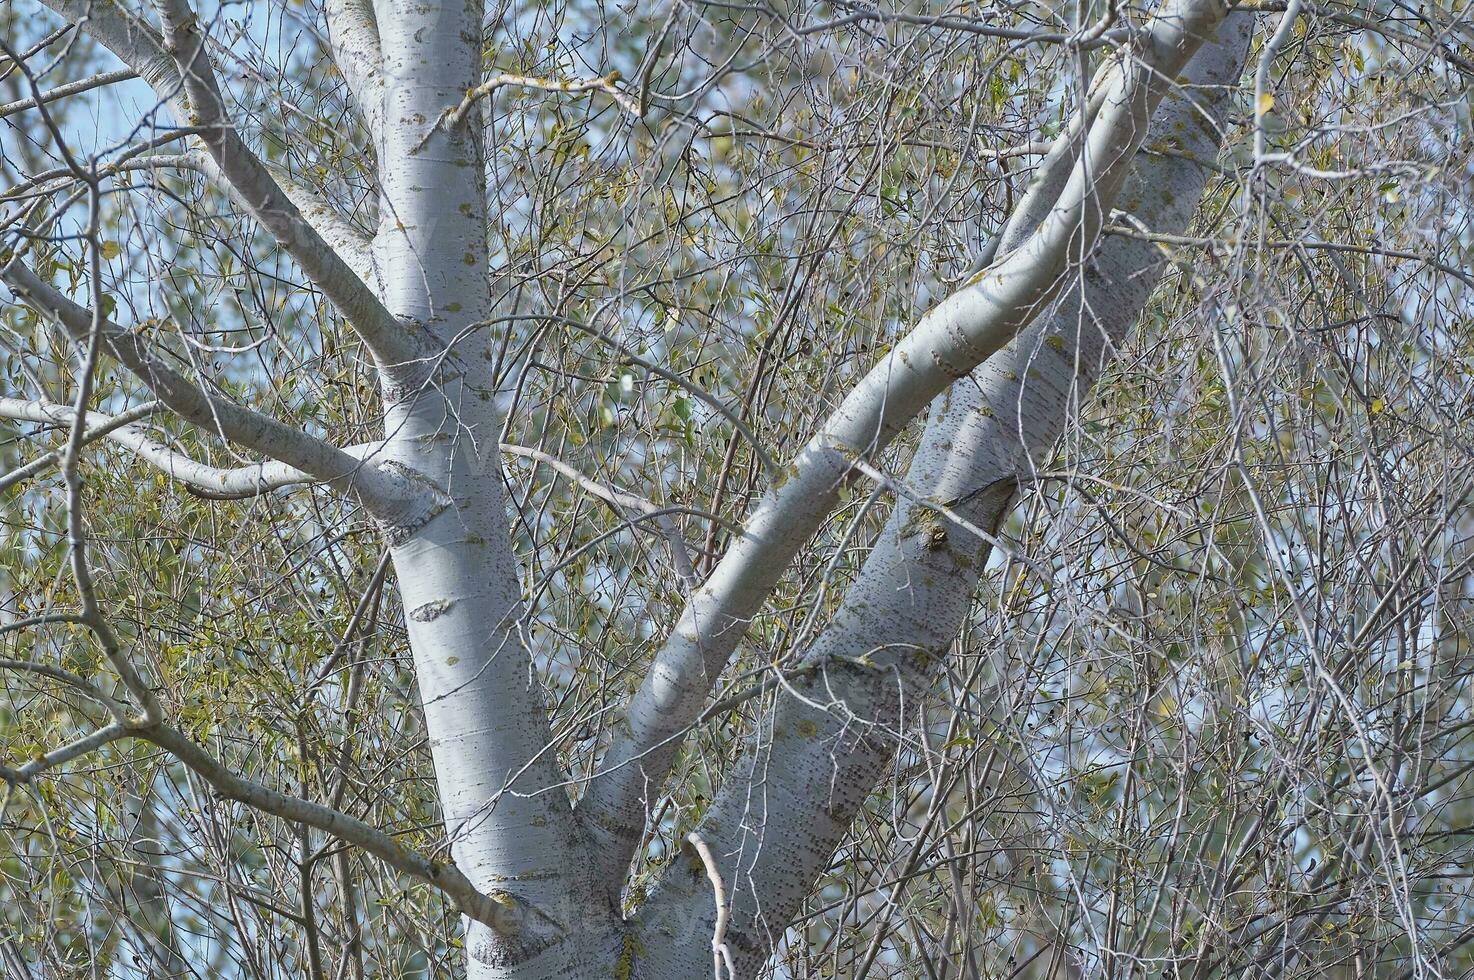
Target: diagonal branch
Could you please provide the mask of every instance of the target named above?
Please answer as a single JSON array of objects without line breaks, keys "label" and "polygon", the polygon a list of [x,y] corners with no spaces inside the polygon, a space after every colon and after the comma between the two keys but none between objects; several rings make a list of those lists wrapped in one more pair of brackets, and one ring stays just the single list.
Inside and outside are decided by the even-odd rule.
[{"label": "diagonal branch", "polygon": [[125,721],[129,712],[129,707],[106,693],[84,678],[71,672],[44,662],[0,658],[0,669],[26,673],[33,673],[56,681],[75,690],[106,708],[116,721]]},{"label": "diagonal branch", "polygon": [[[209,784],[218,795],[288,821],[325,832],[381,860],[399,872],[431,886],[444,894],[461,912],[501,933],[514,934],[546,928],[545,917],[506,891],[480,892],[458,867],[406,848],[390,835],[342,811],[302,798],[285,794],[236,774],[179,730],[165,723],[137,724],[120,719],[14,767],[0,765],[0,779],[10,785],[23,785],[46,771],[122,739],[137,738],[160,747]],[[78,681],[63,671],[38,670],[38,665],[0,660],[0,667],[36,670],[76,686]]]},{"label": "diagonal branch", "polygon": [[209,156],[208,176],[240,206],[257,219],[312,282],[316,284],[362,338],[381,368],[402,375],[418,375],[429,352],[410,326],[393,317],[372,289],[307,219],[258,156],[247,147],[228,118],[197,22],[186,4],[179,0],[161,6],[166,29],[164,38],[114,8],[80,0],[44,0],[50,8],[70,22],[80,26],[152,87],[159,97],[172,106],[181,123],[196,128]]},{"label": "diagonal branch", "polygon": [[[973,372],[974,385],[958,385],[935,408],[904,482],[931,494],[919,502],[902,497],[831,624],[803,659],[815,671],[796,675],[778,698],[772,722],[748,746],[733,773],[761,781],[763,794],[753,795],[748,778],[729,778],[697,828],[723,862],[723,878],[734,883],[728,938],[741,971],[755,972],[824,868],[895,751],[902,706],[925,696],[967,614],[995,532],[1017,490],[1050,452],[1070,413],[1138,317],[1161,275],[1166,260],[1150,243],[1114,238],[1103,245],[1079,287],[1062,297],[1050,314]],[[1208,113],[1185,98],[1165,105],[1153,123],[1201,160],[1213,160],[1228,91],[1241,72],[1253,19],[1236,14],[1190,66],[1189,81],[1214,88]],[[1155,230],[1181,231],[1206,187],[1210,167],[1175,156],[1146,156],[1127,193],[1139,220]],[[641,915],[646,931],[703,911],[707,894],[696,876],[672,865]],[[949,526],[928,513],[942,504],[988,534],[981,539],[960,526]],[[663,949],[651,934],[646,945]]]},{"label": "diagonal branch", "polygon": [[164,749],[209,783],[219,795],[289,821],[324,831],[373,855],[396,870],[431,885],[446,894],[464,914],[500,932],[516,932],[528,923],[529,914],[536,915],[507,892],[484,894],[454,865],[430,858],[404,847],[393,837],[367,823],[335,809],[301,798],[287,795],[236,774],[178,730],[164,724],[136,731],[137,736]]},{"label": "diagonal branch", "polygon": [[[372,255],[372,239],[353,224],[319,192],[296,180],[279,167],[266,165],[267,170],[302,217],[342,259],[359,280],[370,287],[375,287],[377,278]],[[197,168],[208,177],[214,170],[213,161],[206,157]],[[199,159],[199,154],[192,154],[191,161]]]},{"label": "diagonal branch", "polygon": [[[423,493],[408,486],[404,479],[386,468],[367,464],[350,454],[284,423],[208,393],[157,358],[140,335],[104,320],[103,339],[107,352],[143,382],[164,405],[186,420],[233,443],[254,450],[340,490],[356,495],[381,519],[404,520],[411,511],[424,509]],[[18,296],[58,324],[77,342],[87,342],[93,313],[70,300],[16,259],[0,267],[0,281],[6,282]]]},{"label": "diagonal branch", "polygon": [[[158,410],[160,402],[151,403],[113,417],[93,411],[87,413],[87,420],[95,425],[83,437],[83,443],[105,438],[130,450],[139,458],[204,495],[223,498],[252,497],[273,490],[301,484],[323,482],[297,467],[275,460],[235,467],[217,467],[199,462],[154,440],[135,427],[134,423]],[[0,398],[0,417],[46,424],[70,425],[76,415],[72,407],[39,400]],[[61,449],[47,453],[0,477],[1,491],[57,463],[61,457]],[[374,455],[381,448],[381,443],[365,443],[344,448],[341,452],[361,461]]]},{"label": "diagonal branch", "polygon": [[188,124],[204,127],[200,138],[234,195],[268,230],[346,316],[365,341],[380,368],[399,375],[429,355],[430,349],[386,308],[377,296],[323,240],[282,190],[265,165],[243,144],[230,119],[206,47],[205,36],[187,0],[160,0],[156,4],[163,26],[162,48],[174,58],[188,106]]},{"label": "diagonal branch", "polygon": [[125,69],[116,71],[101,73],[84,79],[58,86],[34,97],[0,105],[0,120],[16,113],[101,87],[133,79],[138,76],[131,70]]},{"label": "diagonal branch", "polygon": [[774,487],[750,515],[743,531],[706,582],[692,597],[630,704],[626,732],[617,733],[602,768],[606,774],[592,780],[579,811],[596,842],[606,880],[622,881],[644,824],[646,790],[663,784],[675,753],[671,737],[697,717],[708,693],[746,629],[798,551],[837,504],[840,488],[857,473],[853,462],[884,447],[938,394],[1002,347],[1034,319],[1060,287],[1073,263],[1091,250],[1162,95],[1227,12],[1220,0],[1166,0],[1133,49],[1108,72],[1091,104],[1083,138],[1067,131],[1063,156],[1080,146],[1056,197],[1027,238],[931,311],[860,381],[791,463],[787,481]]}]

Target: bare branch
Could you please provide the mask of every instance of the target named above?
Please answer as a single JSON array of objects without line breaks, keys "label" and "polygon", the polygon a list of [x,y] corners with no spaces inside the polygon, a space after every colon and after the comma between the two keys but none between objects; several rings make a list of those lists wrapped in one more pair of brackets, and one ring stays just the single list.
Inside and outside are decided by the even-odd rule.
[{"label": "bare branch", "polygon": [[132,70],[126,69],[117,71],[101,73],[88,78],[56,87],[40,94],[39,98],[24,99],[6,104],[0,104],[0,119],[31,108],[102,87],[138,77]]},{"label": "bare branch", "polygon": [[[46,0],[55,12],[78,24],[151,85],[160,98],[177,106],[182,122],[197,129],[212,161],[211,177],[266,228],[303,271],[338,308],[368,346],[381,368],[413,376],[421,372],[427,349],[412,327],[392,316],[372,290],[310,224],[254,153],[244,144],[228,119],[194,14],[183,1],[164,5],[166,37],[161,39],[147,25],[127,20],[116,8],[100,8],[83,0]],[[179,103],[181,93],[187,96],[187,103]]]},{"label": "bare branch", "polygon": [[115,722],[50,751],[39,754],[27,762],[16,768],[0,766],[0,776],[6,783],[25,784],[46,771],[88,754],[105,745],[128,736],[128,725],[123,722]]},{"label": "bare branch", "polygon": [[326,832],[365,851],[398,871],[441,890],[463,913],[499,932],[513,933],[538,927],[536,913],[526,909],[509,893],[482,894],[457,867],[405,848],[391,836],[358,819],[318,803],[284,794],[234,773],[177,729],[162,724],[135,731],[136,736],[163,748],[207,782],[222,797],[240,802],[272,815]]},{"label": "bare branch", "polygon": [[499,89],[510,86],[568,93],[597,91],[607,95],[623,109],[637,119],[642,115],[639,104],[616,86],[621,77],[617,71],[602,76],[573,80],[564,80],[506,73],[497,75],[468,92],[460,104],[447,110],[442,123],[451,128],[459,128],[478,101],[491,95]]},{"label": "bare branch", "polygon": [[[69,406],[58,405],[35,401],[6,398],[0,398],[0,417],[36,422],[64,424],[69,422],[74,414]],[[160,409],[163,405],[155,400],[110,418],[103,415],[100,422],[96,413],[89,413],[89,419],[96,423],[85,431],[82,440],[83,445],[96,441],[147,417]],[[0,477],[0,492],[50,468],[61,461],[64,451],[60,448],[44,454]]]},{"label": "bare branch", "polygon": [[[645,754],[691,721],[754,616],[794,556],[837,502],[839,490],[856,472],[853,461],[882,448],[941,391],[1001,347],[1033,319],[1059,287],[1072,258],[1089,252],[1166,88],[1225,15],[1220,0],[1169,0],[1144,32],[1140,47],[1102,78],[1077,159],[1068,168],[1058,196],[1029,237],[929,313],[855,387],[792,461],[786,482],[775,486],[746,520],[745,533],[735,541],[706,583],[695,593],[632,700],[627,715],[629,736],[617,736],[609,751],[610,776],[593,781],[580,807],[612,879],[622,875],[644,823],[646,787],[664,782],[673,753],[669,748]],[[1060,160],[1068,157],[1077,140],[1068,130],[1060,139]],[[622,766],[622,762],[644,756],[641,766]]]},{"label": "bare branch", "polygon": [[[35,661],[25,661],[10,659],[0,659],[0,670],[10,670],[33,673],[58,681],[78,691],[107,709],[116,721],[125,721],[129,712],[127,706],[103,692],[92,683],[80,676],[53,665]],[[81,617],[74,617],[76,622],[81,623]]]},{"label": "bare branch", "polygon": [[[380,513],[400,517],[424,505],[411,503],[421,495],[407,487],[400,477],[282,423],[205,392],[154,356],[140,335],[104,321],[103,336],[108,352],[125,366],[176,414],[205,430],[309,474],[316,479],[359,496]],[[79,343],[87,337],[92,314],[64,296],[15,259],[0,269],[0,277],[19,295],[64,328]]]},{"label": "bare branch", "polygon": [[[154,413],[160,403],[152,403],[153,407],[135,409],[111,418],[98,412],[88,412],[89,421],[98,420],[97,428],[89,429],[84,441],[106,438],[128,449],[141,459],[194,490],[225,499],[246,498],[296,485],[329,482],[290,465],[273,459],[259,464],[224,468],[203,464],[150,438],[132,425],[138,419]],[[75,413],[70,407],[32,400],[0,398],[0,417],[43,423],[69,424]],[[45,455],[0,478],[0,491],[42,470],[58,461],[60,450]],[[382,443],[364,443],[339,450],[357,461],[371,460],[381,447]]]},{"label": "bare branch", "polygon": [[719,866],[709,846],[699,833],[693,831],[687,835],[686,840],[697,852],[711,884],[716,914],[711,943],[712,951],[714,980],[722,980],[723,968],[729,980],[736,980],[737,976],[730,950],[725,941],[725,936],[729,913],[726,895]]}]

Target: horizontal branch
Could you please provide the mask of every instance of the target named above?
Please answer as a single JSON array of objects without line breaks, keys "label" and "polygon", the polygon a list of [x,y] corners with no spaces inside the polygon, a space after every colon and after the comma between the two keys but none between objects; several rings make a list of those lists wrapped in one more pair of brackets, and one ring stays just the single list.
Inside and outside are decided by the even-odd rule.
[{"label": "horizontal branch", "polygon": [[1063,32],[1001,26],[989,20],[953,15],[932,15],[865,9],[805,27],[787,28],[798,36],[832,31],[860,24],[873,23],[884,25],[891,23],[1022,42],[1075,46],[1087,50],[1122,41],[1130,35],[1128,29],[1102,30],[1096,25],[1078,32]]},{"label": "horizontal branch", "polygon": [[35,108],[40,104],[47,104],[73,95],[80,94],[105,86],[138,78],[137,73],[129,69],[96,74],[88,78],[65,84],[41,93],[39,98],[24,99],[5,104],[0,104],[0,120],[27,109]]},{"label": "horizontal branch", "polygon": [[1103,230],[1105,234],[1175,246],[1204,248],[1224,252],[1247,246],[1277,249],[1338,252],[1396,259],[1417,262],[1458,279],[1466,285],[1474,288],[1474,274],[1436,259],[1408,251],[1377,246],[1324,241],[1313,239],[1294,239],[1242,240],[1234,238],[1214,238],[1157,233],[1121,224],[1108,224]]},{"label": "horizontal branch", "polygon": [[[174,479],[186,484],[190,491],[211,499],[243,499],[294,486],[316,484],[324,481],[300,469],[275,460],[234,467],[213,467],[169,448],[144,434],[133,424],[158,411],[162,403],[154,401],[114,416],[91,410],[86,414],[90,427],[81,440],[86,444],[107,438]],[[644,498],[604,486],[551,454],[519,445],[503,443],[498,447],[505,456],[524,458],[551,469],[620,512],[627,508],[652,517],[670,544],[680,568],[690,568],[687,547],[669,517],[670,510]],[[0,418],[63,426],[71,425],[76,413],[71,406],[44,401],[0,397]],[[0,477],[0,492],[59,463],[65,450],[57,448]],[[383,448],[382,441],[345,446],[340,451],[359,460],[373,459]],[[679,509],[704,519],[719,521],[718,516],[689,508]]]},{"label": "horizontal branch", "polygon": [[[359,497],[382,520],[400,521],[425,508],[424,492],[410,487],[403,478],[382,467],[370,464],[305,432],[205,391],[154,356],[141,336],[104,319],[102,340],[107,352],[131,372],[171,411],[200,428],[310,475],[314,479]],[[0,278],[23,300],[60,325],[77,343],[88,342],[93,313],[68,298],[16,259],[0,266]],[[117,429],[112,439],[129,430]]]},{"label": "horizontal branch", "polygon": [[[127,148],[111,163],[96,167],[95,176],[100,179],[112,177],[119,173],[162,166],[194,167],[192,161],[187,159],[188,154],[161,155],[156,163],[153,157],[137,158],[169,143],[187,139],[197,133],[189,127],[180,127]],[[8,202],[53,193],[77,182],[76,175],[69,167],[57,167],[30,176],[0,193],[0,202]],[[0,231],[17,222],[14,217],[0,223]]]},{"label": "horizontal branch", "polygon": [[43,625],[71,625],[88,626],[88,618],[78,613],[57,613],[53,612],[33,616],[7,622],[0,623],[0,636]]},{"label": "horizontal branch", "polygon": [[[76,412],[69,406],[35,400],[0,398],[0,417],[16,420],[70,425]],[[151,401],[113,417],[88,412],[88,421],[92,424],[81,437],[81,444],[86,445],[108,436],[156,412],[162,406],[160,402]],[[65,453],[63,447],[48,452],[0,477],[0,493],[5,490],[60,463]]]},{"label": "horizontal branch", "polygon": [[503,87],[519,87],[566,93],[597,91],[607,95],[623,109],[636,118],[643,116],[638,103],[614,85],[622,76],[616,71],[602,76],[572,80],[566,80],[506,73],[497,75],[469,91],[460,104],[447,110],[442,122],[448,128],[456,128],[462,125],[476,103]]}]

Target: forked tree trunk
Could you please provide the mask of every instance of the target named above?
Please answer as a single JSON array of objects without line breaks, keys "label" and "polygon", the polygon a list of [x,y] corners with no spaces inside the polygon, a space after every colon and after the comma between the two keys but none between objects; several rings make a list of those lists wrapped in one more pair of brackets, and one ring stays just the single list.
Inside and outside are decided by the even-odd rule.
[{"label": "forked tree trunk", "polygon": [[[426,717],[451,856],[477,887],[504,900],[508,919],[498,929],[467,920],[468,970],[475,979],[631,976],[684,980],[710,972],[710,890],[704,873],[676,868],[630,934],[609,899],[620,888],[597,863],[571,814],[543,705],[530,688],[531,659],[520,625],[523,609],[496,449],[498,423],[486,382],[494,313],[485,275],[487,256],[479,118],[453,128],[442,117],[480,78],[480,6],[385,4],[376,10],[384,61],[381,224],[374,255],[380,293],[392,313],[427,333],[428,348],[452,351],[433,371],[384,364],[386,457],[443,497],[430,519],[387,528]],[[1049,449],[1070,399],[1084,390],[1104,357],[1102,337],[1119,338],[1142,307],[1161,262],[1152,245],[1113,242],[1085,284],[1086,309],[1114,311],[1107,324],[1082,316],[1078,293],[1064,300],[1047,328],[1031,330],[977,374],[985,392],[957,391],[937,409],[910,474],[913,490],[955,501],[959,511],[987,527],[997,526],[1024,461]],[[735,913],[729,936],[744,977],[758,970],[878,777],[891,746],[878,735],[847,746],[826,738],[837,719],[790,701],[780,705],[774,741],[734,772],[703,826],[728,879]],[[851,708],[859,717],[894,721],[898,705],[894,676],[905,677],[908,698],[920,696],[967,609],[986,548],[903,502],[814,658],[855,655],[905,642],[890,671],[845,678]],[[1124,204],[1157,231],[1180,231],[1202,191],[1207,170],[1177,157],[1154,157]],[[1213,84],[1231,83],[1242,62],[1247,18],[1238,18],[1194,65],[1193,78]],[[1210,157],[1217,142],[1202,113],[1179,100],[1163,112],[1177,149]],[[760,766],[768,803],[760,821],[744,820],[741,781]],[[1024,443],[1011,439],[990,413],[1024,426]],[[839,765],[831,799],[812,800],[812,787],[834,778]],[[1216,106],[1220,93],[1199,90],[1193,97]]]},{"label": "forked tree trunk", "polygon": [[[731,912],[726,935],[741,977],[754,976],[790,923],[896,752],[894,737],[934,682],[969,609],[990,545],[925,504],[903,499],[898,504],[832,622],[804,658],[819,671],[791,681],[800,697],[780,692],[772,720],[733,771],[697,829],[721,860]],[[1112,237],[1041,320],[973,372],[973,384],[959,384],[938,400],[903,485],[991,534],[1002,522],[1017,488],[1048,464],[1056,439],[1082,398],[1139,317],[1167,263],[1156,243]],[[1228,18],[1186,71],[1187,88],[1161,106],[1147,147],[1161,152],[1144,154],[1121,199],[1121,207],[1154,233],[1181,234],[1203,194],[1223,129],[1226,103],[1246,57],[1253,15],[1239,13]],[[644,946],[651,950],[652,977],[696,976],[710,953],[669,939],[682,910],[700,910],[710,929],[710,888],[698,864],[668,874],[648,904]],[[818,710],[837,700],[843,707]]]}]

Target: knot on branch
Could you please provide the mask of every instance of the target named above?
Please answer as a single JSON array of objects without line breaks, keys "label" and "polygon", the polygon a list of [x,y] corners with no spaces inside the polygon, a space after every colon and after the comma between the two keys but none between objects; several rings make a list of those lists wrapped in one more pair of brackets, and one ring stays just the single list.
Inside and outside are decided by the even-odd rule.
[{"label": "knot on branch", "polygon": [[424,474],[396,460],[387,460],[377,464],[378,469],[404,483],[406,491],[398,507],[387,513],[375,515],[375,520],[389,545],[394,548],[407,541],[453,504],[450,496]]},{"label": "knot on branch", "polygon": [[528,961],[561,942],[568,935],[560,924],[527,901],[504,891],[494,891],[486,899],[489,922],[468,918],[466,925],[466,942],[468,956],[477,963],[497,969],[510,969]]}]

